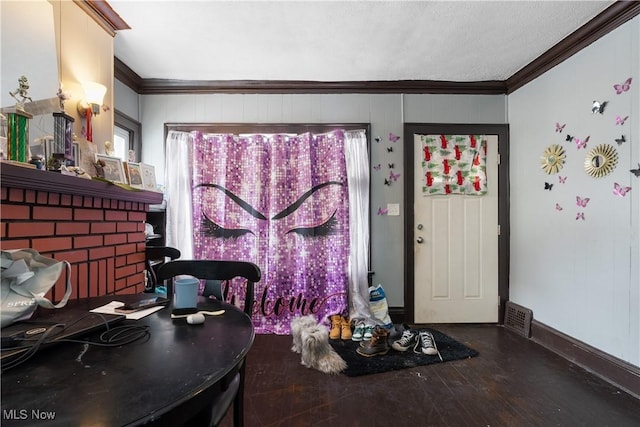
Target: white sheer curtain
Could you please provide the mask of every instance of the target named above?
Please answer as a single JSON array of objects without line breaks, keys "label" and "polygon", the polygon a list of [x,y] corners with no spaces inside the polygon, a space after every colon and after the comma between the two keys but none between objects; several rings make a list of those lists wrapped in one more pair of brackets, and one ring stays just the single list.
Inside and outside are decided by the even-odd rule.
[{"label": "white sheer curtain", "polygon": [[[370,211],[369,192],[370,168],[367,144],[367,136],[365,130],[345,131],[345,156],[347,168],[350,211],[350,240],[351,244],[349,262],[349,314],[351,318],[358,318],[373,323],[377,323],[370,310],[368,286],[369,252],[369,225]],[[191,186],[192,188],[192,136],[186,132],[170,131],[167,136],[165,158],[165,181],[167,204],[167,245],[180,249],[183,259],[193,258],[193,240]]]},{"label": "white sheer curtain", "polygon": [[170,131],[167,136],[165,151],[165,183],[167,203],[166,212],[166,245],[179,249],[183,259],[193,259],[193,240],[191,186],[192,188],[192,143],[190,133]]},{"label": "white sheer curtain", "polygon": [[369,186],[370,179],[369,172],[370,168],[367,145],[367,138],[365,130],[345,131],[345,154],[349,193],[350,230],[349,293],[350,317],[363,319],[368,322],[377,323],[370,310],[368,289],[369,235]]}]

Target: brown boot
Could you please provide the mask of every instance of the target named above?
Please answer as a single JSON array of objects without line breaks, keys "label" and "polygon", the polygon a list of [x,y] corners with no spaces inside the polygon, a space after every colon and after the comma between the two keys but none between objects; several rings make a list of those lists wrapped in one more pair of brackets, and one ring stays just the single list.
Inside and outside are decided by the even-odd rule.
[{"label": "brown boot", "polygon": [[382,355],[386,354],[389,350],[388,337],[389,339],[389,331],[381,326],[376,326],[373,334],[371,339],[367,341],[363,341],[356,351],[360,356],[370,357],[378,355]]},{"label": "brown boot", "polygon": [[344,317],[341,317],[341,334],[340,338],[343,340],[351,340],[352,338],[351,324],[350,320]]},{"label": "brown boot", "polygon": [[331,323],[331,327],[329,335],[330,340],[331,339],[339,339],[341,335],[341,322],[342,316],[338,315],[334,315],[330,316]]}]

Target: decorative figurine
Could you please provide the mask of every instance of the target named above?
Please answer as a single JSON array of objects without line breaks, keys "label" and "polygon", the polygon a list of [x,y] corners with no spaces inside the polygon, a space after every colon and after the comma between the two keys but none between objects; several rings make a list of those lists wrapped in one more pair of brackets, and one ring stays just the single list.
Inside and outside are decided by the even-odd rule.
[{"label": "decorative figurine", "polygon": [[17,102],[16,109],[24,111],[24,104],[26,100],[32,101],[31,97],[29,97],[28,92],[30,86],[27,77],[23,75],[18,80],[18,88],[14,91],[9,93]]}]

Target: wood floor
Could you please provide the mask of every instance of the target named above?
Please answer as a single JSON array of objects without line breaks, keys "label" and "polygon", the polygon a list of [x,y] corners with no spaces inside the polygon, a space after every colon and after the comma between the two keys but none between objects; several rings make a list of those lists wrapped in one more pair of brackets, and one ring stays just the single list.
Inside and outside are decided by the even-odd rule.
[{"label": "wood floor", "polygon": [[[415,427],[432,426],[608,426],[616,427],[640,426],[640,400],[619,390],[528,339],[496,325],[430,325],[479,352],[479,357],[361,377],[331,376],[300,366],[298,355],[290,351],[291,341],[290,336],[258,335],[247,358],[245,394],[245,425],[249,427],[296,426],[348,427],[407,426]],[[222,423],[223,427],[232,427],[231,410]]]}]

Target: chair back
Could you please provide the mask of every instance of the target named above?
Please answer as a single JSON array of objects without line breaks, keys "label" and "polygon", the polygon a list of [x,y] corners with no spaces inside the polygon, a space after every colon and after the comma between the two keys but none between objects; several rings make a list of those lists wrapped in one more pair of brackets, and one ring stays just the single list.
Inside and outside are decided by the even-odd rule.
[{"label": "chair back", "polygon": [[146,267],[148,274],[149,282],[146,287],[145,292],[155,292],[159,282],[156,273],[160,265],[166,262],[166,258],[174,260],[181,256],[181,252],[176,248],[165,246],[147,246],[145,250],[146,258]]},{"label": "chair back", "polygon": [[247,279],[244,303],[244,312],[251,316],[254,299],[254,284],[260,280],[261,276],[261,271],[259,267],[253,263],[244,261],[210,260],[174,260],[167,262],[159,267],[157,274],[158,281],[168,280],[180,275],[189,275],[201,279],[209,281],[219,281],[230,280],[237,277],[241,277]]}]

